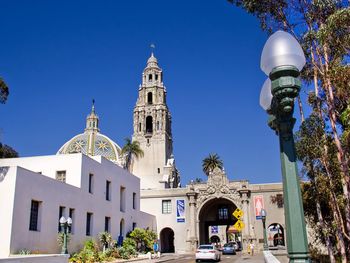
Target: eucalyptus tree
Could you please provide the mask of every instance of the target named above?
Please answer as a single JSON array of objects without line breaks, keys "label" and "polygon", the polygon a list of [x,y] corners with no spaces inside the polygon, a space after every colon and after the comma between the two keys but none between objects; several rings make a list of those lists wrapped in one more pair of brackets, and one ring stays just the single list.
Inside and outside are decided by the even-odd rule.
[{"label": "eucalyptus tree", "polygon": [[0,103],[4,104],[6,101],[9,94],[9,89],[8,87],[2,78],[0,76]]}]

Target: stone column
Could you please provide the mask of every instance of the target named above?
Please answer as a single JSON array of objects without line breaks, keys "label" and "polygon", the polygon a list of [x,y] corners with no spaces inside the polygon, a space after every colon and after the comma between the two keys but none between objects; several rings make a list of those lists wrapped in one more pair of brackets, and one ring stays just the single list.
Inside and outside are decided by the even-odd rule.
[{"label": "stone column", "polygon": [[197,193],[195,192],[193,188],[192,187],[191,192],[187,193],[187,194],[189,201],[189,212],[190,216],[189,221],[189,239],[191,251],[195,251],[197,247],[198,241],[196,231],[196,197]]},{"label": "stone column", "polygon": [[242,208],[244,214],[243,215],[243,221],[245,226],[242,232],[242,241],[245,245],[244,248],[248,244],[250,237],[251,239],[250,215],[249,203],[250,191],[247,189],[240,189],[239,192],[241,196]]}]

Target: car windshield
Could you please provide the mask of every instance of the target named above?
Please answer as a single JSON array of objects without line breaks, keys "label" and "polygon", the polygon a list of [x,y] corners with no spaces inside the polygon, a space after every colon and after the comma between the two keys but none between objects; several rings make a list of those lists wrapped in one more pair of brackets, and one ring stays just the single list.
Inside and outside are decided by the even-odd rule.
[{"label": "car windshield", "polygon": [[199,246],[199,249],[213,249],[215,248],[211,245],[203,245]]},{"label": "car windshield", "polygon": [[232,247],[234,245],[232,244],[225,244],[224,247]]}]

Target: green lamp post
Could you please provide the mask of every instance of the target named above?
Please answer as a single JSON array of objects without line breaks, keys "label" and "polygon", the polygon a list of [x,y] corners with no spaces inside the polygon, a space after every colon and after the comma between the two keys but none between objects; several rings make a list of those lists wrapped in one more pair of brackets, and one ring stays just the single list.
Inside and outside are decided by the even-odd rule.
[{"label": "green lamp post", "polygon": [[62,216],[59,221],[61,228],[61,233],[63,233],[63,243],[62,247],[61,254],[68,254],[67,242],[67,238],[69,231],[70,228],[72,224],[72,220],[69,216],[66,220],[66,218]]},{"label": "green lamp post", "polygon": [[265,209],[261,209],[261,218],[263,225],[263,236],[264,240],[263,249],[265,251],[269,250],[267,242],[266,225],[266,216],[267,214]]},{"label": "green lamp post", "polygon": [[285,201],[285,214],[287,237],[287,246],[289,262],[296,263],[300,263],[309,262],[307,234],[306,231],[299,179],[297,169],[295,148],[293,134],[293,127],[295,123],[295,118],[293,118],[294,104],[294,99],[298,96],[302,82],[298,78],[301,70],[305,64],[305,56],[299,44],[295,38],[286,32],[278,31],[269,37],[263,49],[261,57],[261,68],[269,78],[265,82],[261,91],[260,98],[260,104],[266,110],[269,115],[269,125],[276,133],[279,137],[280,147],[280,154],[282,170],[284,199]]}]

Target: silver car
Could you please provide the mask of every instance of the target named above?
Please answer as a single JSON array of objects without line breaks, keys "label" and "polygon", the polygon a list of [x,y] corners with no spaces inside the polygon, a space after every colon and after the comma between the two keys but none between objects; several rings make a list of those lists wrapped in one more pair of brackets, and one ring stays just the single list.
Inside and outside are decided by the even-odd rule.
[{"label": "silver car", "polygon": [[221,260],[221,253],[215,246],[210,244],[205,244],[207,245],[200,245],[196,251],[196,262],[198,262],[201,260],[210,260],[217,261],[217,262]]}]

